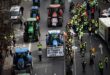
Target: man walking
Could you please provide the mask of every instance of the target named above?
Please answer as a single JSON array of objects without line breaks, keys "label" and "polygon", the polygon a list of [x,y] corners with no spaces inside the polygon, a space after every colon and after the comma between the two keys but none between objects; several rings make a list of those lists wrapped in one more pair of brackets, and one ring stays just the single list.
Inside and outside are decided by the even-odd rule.
[{"label": "man walking", "polygon": [[103,75],[103,70],[104,68],[102,60],[101,62],[100,60],[98,65],[100,73],[102,75]]},{"label": "man walking", "polygon": [[87,64],[86,61],[83,60],[82,62],[82,66],[83,72],[85,72],[86,64]]},{"label": "man walking", "polygon": [[42,44],[39,42],[38,46],[37,44],[38,50],[38,52],[39,62],[43,61],[42,60]]},{"label": "man walking", "polygon": [[22,5],[20,9],[21,11],[23,17],[24,10],[24,7]]},{"label": "man walking", "polygon": [[104,62],[107,69],[108,65],[108,60],[109,60],[107,56],[105,56]]}]

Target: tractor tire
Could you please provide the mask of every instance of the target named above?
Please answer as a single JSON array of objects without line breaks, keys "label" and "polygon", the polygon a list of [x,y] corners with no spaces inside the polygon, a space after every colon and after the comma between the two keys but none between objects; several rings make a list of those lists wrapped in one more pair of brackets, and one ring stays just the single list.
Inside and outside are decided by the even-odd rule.
[{"label": "tractor tire", "polygon": [[51,27],[51,19],[48,19],[47,22],[47,26],[50,27]]},{"label": "tractor tire", "polygon": [[58,24],[61,28],[63,24],[63,19],[61,17],[59,20],[59,24]]}]

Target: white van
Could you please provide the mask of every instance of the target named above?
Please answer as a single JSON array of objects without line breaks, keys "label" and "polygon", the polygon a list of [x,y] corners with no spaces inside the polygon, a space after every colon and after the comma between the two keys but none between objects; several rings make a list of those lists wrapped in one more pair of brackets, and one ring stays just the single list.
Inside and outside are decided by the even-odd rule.
[{"label": "white van", "polygon": [[101,38],[107,43],[109,50],[110,48],[110,17],[106,17],[108,18],[99,18],[99,33],[98,33]]},{"label": "white van", "polygon": [[13,20],[15,21],[13,22],[19,22],[19,20],[20,20],[22,15],[21,12],[21,6],[15,5],[16,6],[12,6],[10,10],[10,16],[11,14],[10,19]]}]

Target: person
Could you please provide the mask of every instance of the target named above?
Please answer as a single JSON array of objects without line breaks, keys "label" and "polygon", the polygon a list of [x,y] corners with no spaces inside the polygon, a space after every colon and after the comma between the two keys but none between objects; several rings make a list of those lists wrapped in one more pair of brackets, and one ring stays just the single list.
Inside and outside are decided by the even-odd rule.
[{"label": "person", "polygon": [[91,53],[90,58],[90,65],[93,65],[94,63],[94,57]]},{"label": "person", "polygon": [[108,57],[106,55],[104,61],[106,68],[108,67]]},{"label": "person", "polygon": [[15,37],[13,37],[13,45],[15,48],[16,41]]},{"label": "person", "polygon": [[20,9],[23,16],[24,8],[22,5]]},{"label": "person", "polygon": [[70,2],[70,4],[69,11],[70,11],[74,8],[75,4],[72,2]]},{"label": "person", "polygon": [[38,50],[42,50],[42,44],[39,42],[38,46],[37,44]]},{"label": "person", "polygon": [[21,18],[19,22],[20,22],[20,29],[22,29],[23,22]]},{"label": "person", "polygon": [[42,61],[42,44],[39,42],[38,46],[37,44],[38,50],[38,52],[39,62]]},{"label": "person", "polygon": [[84,42],[83,45],[84,50],[86,51],[87,42]]},{"label": "person", "polygon": [[104,70],[103,62],[100,60],[98,64],[99,70],[101,75],[103,75],[103,68]]},{"label": "person", "polygon": [[87,2],[86,10],[88,15],[89,20],[90,18],[90,8],[91,10],[90,4],[91,3]]},{"label": "person", "polygon": [[80,43],[80,53],[81,53],[83,48],[82,47],[82,43]]},{"label": "person", "polygon": [[94,7],[92,8],[91,9],[91,19],[94,19],[95,7]]},{"label": "person", "polygon": [[12,50],[10,48],[10,55],[13,56]]},{"label": "person", "polygon": [[84,73],[85,71],[85,70],[87,62],[83,60],[82,63],[82,67]]},{"label": "person", "polygon": [[40,48],[38,51],[39,62],[43,61],[42,60],[42,50]]}]

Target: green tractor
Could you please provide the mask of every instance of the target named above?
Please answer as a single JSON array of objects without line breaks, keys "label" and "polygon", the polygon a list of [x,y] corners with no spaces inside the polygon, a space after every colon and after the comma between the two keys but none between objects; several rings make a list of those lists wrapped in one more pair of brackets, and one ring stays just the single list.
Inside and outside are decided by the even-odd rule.
[{"label": "green tractor", "polygon": [[33,41],[31,42],[38,41],[38,37],[40,36],[40,29],[39,24],[36,20],[36,18],[28,18],[25,25],[24,33],[23,38],[24,38],[24,42],[30,42]]}]

